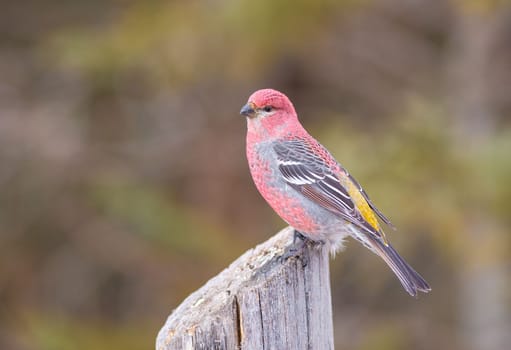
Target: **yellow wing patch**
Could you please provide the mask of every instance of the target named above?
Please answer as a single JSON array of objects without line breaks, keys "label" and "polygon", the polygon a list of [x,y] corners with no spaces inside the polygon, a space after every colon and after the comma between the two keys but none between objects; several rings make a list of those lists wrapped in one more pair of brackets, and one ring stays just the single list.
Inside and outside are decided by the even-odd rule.
[{"label": "yellow wing patch", "polygon": [[384,233],[373,210],[372,210],[364,197],[360,191],[359,187],[355,184],[347,177],[343,176],[344,182],[345,187],[353,202],[360,213],[364,219],[375,231],[380,233],[384,243],[388,246],[388,243]]}]

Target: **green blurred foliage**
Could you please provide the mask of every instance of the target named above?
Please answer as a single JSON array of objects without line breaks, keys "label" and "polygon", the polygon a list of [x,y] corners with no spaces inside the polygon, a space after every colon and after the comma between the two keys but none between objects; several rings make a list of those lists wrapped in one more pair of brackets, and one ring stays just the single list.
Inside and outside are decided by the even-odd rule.
[{"label": "green blurred foliage", "polygon": [[107,29],[100,28],[101,34],[97,35],[98,28],[71,31],[67,29],[54,34],[52,52],[58,54],[57,61],[90,73],[99,79],[124,70],[141,69],[159,83],[187,85],[220,73],[227,80],[247,75],[254,77],[275,57],[281,54],[308,49],[306,43],[321,34],[321,24],[331,16],[332,11],[349,5],[351,1],[296,1],[284,0],[266,1],[231,1],[209,2],[205,1],[147,2],[135,3],[120,14],[116,22]]},{"label": "green blurred foliage", "polygon": [[[94,205],[98,207],[102,214],[124,225],[126,232],[141,235],[144,240],[153,241],[157,244],[163,243],[169,254],[179,254],[188,255],[193,258],[210,262],[226,263],[225,254],[222,248],[228,246],[241,251],[242,246],[236,237],[228,236],[214,224],[181,207],[169,198],[159,194],[157,188],[144,188],[144,184],[137,184],[123,183],[119,176],[108,180],[103,180],[87,192],[91,194]],[[207,236],[214,236],[215,240],[209,240]]]},{"label": "green blurred foliage", "polygon": [[502,345],[511,324],[509,277],[504,273],[511,265],[511,185],[511,93],[510,5],[508,1],[290,1],[155,1],[59,2],[8,4],[0,16],[0,321],[1,349],[151,348],[160,325],[179,302],[248,249],[284,226],[258,195],[250,179],[244,153],[245,122],[237,113],[253,90],[272,86],[290,95],[304,124],[362,184],[378,207],[393,221],[398,231],[386,230],[394,245],[433,286],[433,293],[418,300],[408,299],[385,264],[353,242],[331,263],[337,349],[486,348],[483,338]]},{"label": "green blurred foliage", "polygon": [[95,322],[86,322],[75,320],[64,319],[60,317],[54,317],[47,315],[31,315],[28,320],[26,332],[23,336],[25,345],[30,347],[30,344],[38,344],[38,348],[50,350],[78,349],[111,349],[115,348],[130,349],[137,349],[146,348],[147,344],[144,339],[152,337],[154,330],[148,325],[113,325],[99,321]]}]

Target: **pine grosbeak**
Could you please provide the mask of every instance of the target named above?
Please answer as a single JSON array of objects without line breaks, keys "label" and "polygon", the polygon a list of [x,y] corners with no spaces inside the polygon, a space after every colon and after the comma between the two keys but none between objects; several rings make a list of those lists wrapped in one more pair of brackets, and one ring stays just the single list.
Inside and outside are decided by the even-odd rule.
[{"label": "pine grosbeak", "polygon": [[347,236],[351,236],[382,258],[397,276],[406,291],[412,296],[416,296],[418,291],[427,292],[431,290],[428,284],[394,249],[387,240],[377,218],[390,225],[390,221],[378,210],[358,183],[333,157],[320,143],[310,136],[300,123],[293,105],[285,95],[272,89],[263,89],[252,94],[240,113],[246,117],[248,126],[246,151],[251,174],[259,192],[278,215],[297,231],[309,239],[326,243],[334,254],[342,245],[342,241]]}]

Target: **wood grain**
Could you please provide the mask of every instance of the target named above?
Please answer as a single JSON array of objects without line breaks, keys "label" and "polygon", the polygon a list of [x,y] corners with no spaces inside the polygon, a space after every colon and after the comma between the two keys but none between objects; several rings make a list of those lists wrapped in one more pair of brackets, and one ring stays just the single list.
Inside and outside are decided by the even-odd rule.
[{"label": "wood grain", "polygon": [[293,229],[286,228],[267,241],[245,253],[222,272],[184,300],[168,318],[158,335],[156,342],[156,350],[185,349],[279,349],[333,349],[333,335],[328,252],[321,244],[305,243],[299,239],[293,246]]}]

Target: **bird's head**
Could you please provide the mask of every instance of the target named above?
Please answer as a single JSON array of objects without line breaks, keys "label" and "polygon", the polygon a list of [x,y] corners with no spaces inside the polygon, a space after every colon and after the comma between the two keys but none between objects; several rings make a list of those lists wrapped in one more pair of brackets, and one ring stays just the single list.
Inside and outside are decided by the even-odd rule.
[{"label": "bird's head", "polygon": [[247,117],[249,131],[258,132],[266,132],[274,135],[279,134],[285,131],[284,129],[288,129],[290,125],[297,124],[297,115],[293,105],[287,96],[280,92],[272,89],[263,89],[255,92],[250,96],[247,103],[241,109],[240,114]]},{"label": "bird's head", "polygon": [[262,89],[253,93],[249,98],[247,104],[244,105],[239,114],[246,116],[248,118],[267,118],[277,113],[296,114],[293,105],[286,95],[278,91],[271,89]]}]

